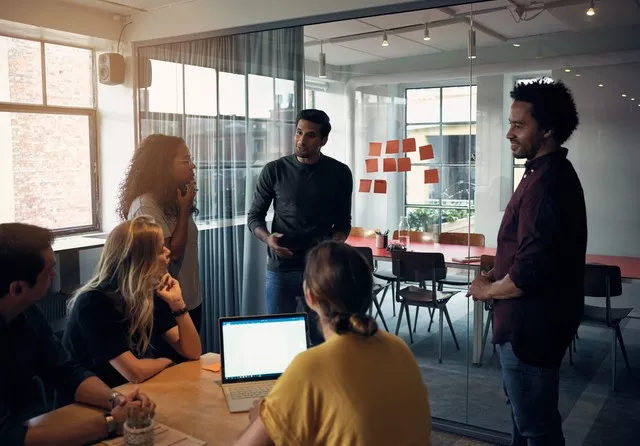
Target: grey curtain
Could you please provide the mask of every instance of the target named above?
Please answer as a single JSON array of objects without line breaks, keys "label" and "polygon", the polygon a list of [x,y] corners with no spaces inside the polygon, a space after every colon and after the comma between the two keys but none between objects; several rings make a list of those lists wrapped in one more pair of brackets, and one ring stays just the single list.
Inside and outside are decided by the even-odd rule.
[{"label": "grey curtain", "polygon": [[191,150],[197,167],[196,175],[198,186],[197,205],[200,211],[196,219],[199,227],[199,255],[203,297],[203,325],[201,333],[205,351],[219,351],[217,320],[222,316],[259,313],[264,311],[264,272],[266,265],[266,248],[246,229],[246,217],[260,171],[267,162],[293,152],[295,117],[302,105],[304,84],[304,53],[302,28],[296,27],[263,32],[138,48],[139,76],[139,125],[141,138],[152,133],[164,133],[182,136]]}]

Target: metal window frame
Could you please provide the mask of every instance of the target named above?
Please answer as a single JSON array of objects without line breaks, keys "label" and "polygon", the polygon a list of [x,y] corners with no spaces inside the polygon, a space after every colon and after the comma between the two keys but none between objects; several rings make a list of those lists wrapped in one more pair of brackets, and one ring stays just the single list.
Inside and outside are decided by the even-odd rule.
[{"label": "metal window frame", "polygon": [[[42,104],[34,104],[0,101],[0,112],[15,113],[23,113],[49,115],[86,116],[88,121],[89,129],[89,148],[91,195],[91,224],[66,227],[51,230],[56,236],[77,234],[101,230],[101,208],[99,184],[98,128],[97,123],[97,93],[96,54],[95,49],[89,47],[62,43],[54,41],[21,37],[2,33],[0,37],[35,42],[40,42],[41,74]],[[84,107],[49,105],[47,99],[46,53],[45,48],[47,44],[87,50],[91,53],[91,84],[92,88],[91,97],[92,107]]]}]

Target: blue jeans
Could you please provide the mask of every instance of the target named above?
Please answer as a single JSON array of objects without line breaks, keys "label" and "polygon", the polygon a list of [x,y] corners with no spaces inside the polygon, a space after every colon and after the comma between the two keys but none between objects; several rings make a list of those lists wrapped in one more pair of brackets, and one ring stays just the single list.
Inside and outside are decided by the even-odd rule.
[{"label": "blue jeans", "polygon": [[311,345],[316,345],[324,342],[324,338],[319,327],[319,323],[317,314],[307,306],[304,298],[303,285],[303,271],[287,271],[279,272],[267,270],[266,275],[265,289],[267,313],[272,314],[292,313],[297,312],[299,303],[308,314],[309,332],[309,336]]},{"label": "blue jeans", "polygon": [[558,408],[559,386],[559,368],[541,368],[526,364],[520,361],[514,353],[511,343],[504,343],[497,346],[501,364],[504,390],[511,408],[513,429],[511,446],[564,446],[565,442],[562,430],[562,421]]}]

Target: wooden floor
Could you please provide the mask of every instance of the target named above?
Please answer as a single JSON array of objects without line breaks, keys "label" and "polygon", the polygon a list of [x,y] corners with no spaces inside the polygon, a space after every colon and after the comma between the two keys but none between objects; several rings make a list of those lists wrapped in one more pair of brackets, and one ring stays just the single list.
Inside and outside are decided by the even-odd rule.
[{"label": "wooden floor", "polygon": [[432,446],[492,446],[492,444],[481,441],[468,438],[457,435],[447,433],[432,431],[432,437],[431,435],[432,442]]}]

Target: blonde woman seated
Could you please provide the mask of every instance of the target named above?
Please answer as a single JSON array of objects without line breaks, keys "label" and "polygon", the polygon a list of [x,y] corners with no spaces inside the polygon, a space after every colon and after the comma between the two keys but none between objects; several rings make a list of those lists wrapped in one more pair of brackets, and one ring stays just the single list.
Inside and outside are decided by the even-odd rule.
[{"label": "blonde woman seated", "polygon": [[171,365],[174,361],[165,357],[154,357],[153,350],[154,339],[162,338],[181,356],[190,360],[198,359],[201,354],[201,344],[199,336],[185,306],[179,283],[167,273],[170,251],[165,247],[162,230],[151,217],[141,216],[120,224],[110,233],[104,246],[96,272],[89,282],[77,291],[69,303],[69,321],[63,337],[63,344],[77,361],[93,372],[112,388],[129,381],[135,383],[144,381]]},{"label": "blonde woman seated", "polygon": [[257,401],[250,413],[250,424],[235,445],[295,445],[404,446],[409,445],[422,446],[430,444],[431,420],[427,391],[413,355],[403,340],[389,333],[378,330],[375,320],[366,314],[372,299],[372,273],[365,259],[353,247],[337,242],[326,242],[319,245],[309,253],[304,276],[304,290],[306,302],[320,316],[320,323],[326,342],[300,354],[295,358],[264,400]]}]

